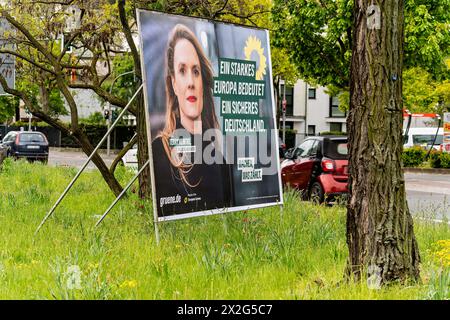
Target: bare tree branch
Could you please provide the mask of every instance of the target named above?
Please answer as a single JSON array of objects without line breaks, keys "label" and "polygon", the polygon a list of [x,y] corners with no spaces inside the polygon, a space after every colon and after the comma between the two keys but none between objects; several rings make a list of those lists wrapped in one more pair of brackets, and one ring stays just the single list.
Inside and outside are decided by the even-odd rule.
[{"label": "bare tree branch", "polygon": [[110,173],[114,174],[116,168],[120,161],[127,152],[131,149],[133,145],[137,143],[137,139],[138,137],[136,134],[127,144],[118,154],[114,160],[113,161],[110,167]]},{"label": "bare tree branch", "polygon": [[49,73],[54,74],[56,73],[52,70],[38,63],[27,57],[20,54],[15,51],[8,50],[4,50],[0,49],[0,53],[5,54],[9,54],[17,57],[18,58],[26,61],[38,68]]}]

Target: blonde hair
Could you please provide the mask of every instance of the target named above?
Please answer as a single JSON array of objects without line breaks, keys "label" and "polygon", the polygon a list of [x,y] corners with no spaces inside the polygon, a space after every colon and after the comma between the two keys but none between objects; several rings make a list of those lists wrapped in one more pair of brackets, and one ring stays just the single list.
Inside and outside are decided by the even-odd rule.
[{"label": "blonde hair", "polygon": [[202,129],[214,129],[219,127],[214,108],[214,102],[212,93],[213,83],[213,69],[201,46],[193,32],[185,26],[181,24],[177,24],[171,32],[168,42],[166,56],[166,105],[165,126],[160,134],[165,152],[172,165],[177,168],[183,182],[192,187],[197,186],[201,181],[192,184],[188,181],[186,176],[193,167],[193,164],[185,164],[181,156],[173,152],[173,148],[170,145],[169,140],[176,127],[177,120],[180,116],[179,106],[177,97],[172,86],[172,79],[175,73],[174,68],[174,50],[178,41],[184,39],[188,40],[194,47],[199,59],[201,68],[201,73],[203,84],[203,107],[201,115],[202,125]]}]

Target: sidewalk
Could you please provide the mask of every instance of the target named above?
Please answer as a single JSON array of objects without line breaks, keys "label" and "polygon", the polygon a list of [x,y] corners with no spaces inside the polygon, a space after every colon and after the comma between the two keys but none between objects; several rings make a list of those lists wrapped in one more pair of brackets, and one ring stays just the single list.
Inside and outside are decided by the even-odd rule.
[{"label": "sidewalk", "polygon": [[404,172],[407,173],[414,173],[433,174],[450,174],[450,169],[446,168],[404,168]]}]

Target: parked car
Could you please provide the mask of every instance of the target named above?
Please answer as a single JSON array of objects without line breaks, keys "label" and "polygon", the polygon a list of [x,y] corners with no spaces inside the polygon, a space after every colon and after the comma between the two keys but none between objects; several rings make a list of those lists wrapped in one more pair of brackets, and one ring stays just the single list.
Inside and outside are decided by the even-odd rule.
[{"label": "parked car", "polygon": [[299,145],[285,155],[286,159],[281,164],[281,173],[283,186],[289,186],[296,189],[301,190],[305,198],[321,203],[325,201],[330,203],[339,197],[348,197],[348,161],[347,136],[314,136],[306,139]]},{"label": "parked car", "polygon": [[137,171],[138,169],[137,148],[137,144],[134,144],[132,148],[128,150],[122,159],[122,163],[127,167],[131,167],[133,170]]},{"label": "parked car", "polygon": [[7,155],[16,159],[21,158],[25,158],[29,160],[38,160],[47,163],[48,160],[49,148],[48,140],[44,134],[40,132],[24,131],[9,131],[5,136],[2,141],[2,145],[7,148]]}]

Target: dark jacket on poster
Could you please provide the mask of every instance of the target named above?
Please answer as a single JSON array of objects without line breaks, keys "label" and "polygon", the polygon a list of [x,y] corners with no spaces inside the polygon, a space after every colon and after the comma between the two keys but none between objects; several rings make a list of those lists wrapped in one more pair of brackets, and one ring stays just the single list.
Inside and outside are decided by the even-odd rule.
[{"label": "dark jacket on poster", "polygon": [[[205,164],[201,156],[202,163],[194,164],[190,170],[184,175],[192,186],[190,186],[183,181],[178,168],[174,167],[169,160],[163,145],[162,139],[159,135],[152,143],[152,149],[154,169],[156,198],[158,217],[168,216],[178,214],[202,211],[230,207],[232,202],[231,189],[230,166],[223,161],[223,164]],[[201,150],[195,150],[195,153],[188,154],[193,164],[195,154],[199,152],[203,153],[206,147],[212,143],[209,141],[203,141]],[[194,135],[190,134],[191,145],[194,146]],[[182,128],[178,122],[177,128]]]}]

